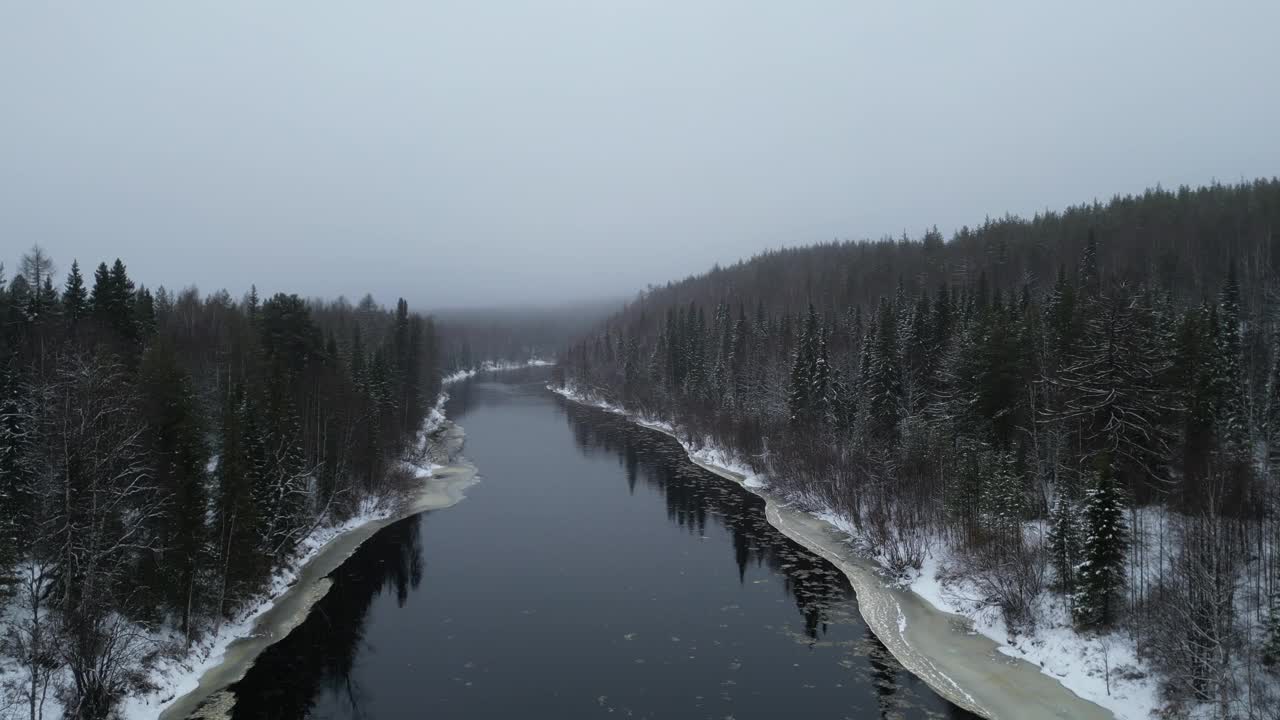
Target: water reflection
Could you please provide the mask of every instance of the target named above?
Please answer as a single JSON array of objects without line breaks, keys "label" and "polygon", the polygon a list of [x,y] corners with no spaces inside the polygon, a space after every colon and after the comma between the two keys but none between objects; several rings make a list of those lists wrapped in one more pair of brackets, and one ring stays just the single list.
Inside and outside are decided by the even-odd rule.
[{"label": "water reflection", "polygon": [[849,669],[868,671],[868,683],[874,690],[879,718],[903,719],[909,710],[927,717],[974,720],[977,716],[947,703],[942,713],[919,703],[919,698],[903,684],[918,685],[859,617],[852,587],[843,573],[777,531],[766,520],[763,499],[689,462],[685,450],[669,437],[634,424],[615,414],[561,399],[558,403],[582,452],[614,454],[624,469],[629,491],[634,495],[638,480],[660,493],[666,501],[667,517],[674,524],[698,535],[706,535],[708,519],[728,531],[740,583],[744,583],[748,566],[766,566],[784,578],[784,586],[803,619],[804,640],[812,647],[819,644],[835,623],[862,627],[862,641],[851,648],[853,657],[866,659],[865,667],[848,658],[840,662]]},{"label": "water reflection", "polygon": [[[540,388],[545,380],[530,372],[525,383],[481,379],[452,386],[448,412],[469,430],[468,451],[486,477],[458,508],[405,520],[379,532],[330,576],[334,586],[303,624],[264,654],[234,691],[236,720],[456,717],[479,718],[540,717],[764,718],[787,717],[972,718],[934,695],[900,666],[862,623],[851,588],[843,574],[770,527],[758,497],[693,465],[676,442],[607,413],[559,401]],[[433,558],[427,582],[423,544]]]},{"label": "water reflection", "polygon": [[317,717],[312,712],[319,704],[343,709],[341,717],[360,718],[367,717],[364,707],[365,692],[355,678],[355,661],[365,647],[365,632],[371,606],[384,593],[391,592],[401,608],[423,580],[424,568],[418,516],[390,525],[365,543],[330,577],[333,586],[302,624],[293,630],[286,641],[270,646],[254,665],[271,668],[271,673],[250,673],[230,690],[239,697],[252,697],[252,703],[238,703],[232,717],[237,720]]},{"label": "water reflection", "polygon": [[745,582],[746,569],[751,565],[768,567],[783,577],[785,587],[803,619],[805,636],[815,641],[826,632],[833,608],[847,614],[854,595],[845,575],[772,528],[765,519],[764,500],[689,462],[683,449],[670,438],[628,422],[612,414],[565,401],[559,404],[573,431],[574,440],[584,453],[615,453],[624,468],[630,491],[634,494],[638,478],[665,497],[668,520],[692,534],[706,536],[708,519],[728,531],[740,582]]}]

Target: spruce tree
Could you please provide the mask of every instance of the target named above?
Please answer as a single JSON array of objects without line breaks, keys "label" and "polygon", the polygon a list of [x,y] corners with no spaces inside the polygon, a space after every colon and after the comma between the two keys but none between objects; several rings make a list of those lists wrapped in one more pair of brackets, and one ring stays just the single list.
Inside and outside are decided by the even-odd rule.
[{"label": "spruce tree", "polygon": [[144,343],[148,342],[156,333],[157,325],[156,313],[153,295],[147,288],[141,287],[136,294],[133,313],[137,337]]},{"label": "spruce tree", "polygon": [[223,599],[217,612],[225,612],[241,597],[255,587],[258,580],[264,575],[268,565],[258,544],[260,516],[254,497],[254,487],[261,474],[263,460],[257,408],[247,399],[244,385],[236,383],[229,391],[223,409],[218,438],[219,455],[216,473],[217,485],[217,513],[216,523],[219,551],[224,572],[219,597]]},{"label": "spruce tree", "polygon": [[864,389],[866,422],[870,440],[888,443],[892,449],[897,447],[902,398],[902,389],[897,330],[892,304],[887,298],[882,298],[877,315],[875,336],[871,346],[868,367],[869,375]]},{"label": "spruce tree", "polygon": [[987,530],[1006,543],[1016,544],[1020,539],[1021,529],[1026,510],[1025,495],[1022,478],[1018,472],[1012,453],[1006,451],[982,452],[982,484],[980,492],[980,500]]},{"label": "spruce tree", "polygon": [[1250,459],[1248,390],[1246,385],[1241,338],[1242,322],[1240,304],[1240,290],[1233,262],[1219,297],[1219,312],[1216,330],[1213,378],[1216,409],[1216,422],[1222,450],[1232,462],[1247,463]]},{"label": "spruce tree", "polygon": [[94,273],[94,283],[90,295],[89,300],[93,314],[104,324],[109,324],[112,312],[113,296],[110,270],[104,261],[98,265]]},{"label": "spruce tree", "polygon": [[1064,491],[1060,488],[1051,510],[1049,532],[1047,537],[1051,559],[1057,578],[1057,587],[1069,596],[1074,593],[1076,568],[1082,559],[1082,540],[1079,514],[1074,504]]},{"label": "spruce tree", "polygon": [[203,419],[190,379],[166,343],[151,348],[143,358],[140,387],[144,394],[144,414],[147,424],[148,446],[154,462],[156,482],[166,501],[153,529],[161,542],[161,553],[153,559],[153,582],[157,587],[157,600],[167,609],[181,617],[181,630],[190,638],[193,607],[203,603],[203,593],[198,580],[207,541],[206,512],[206,466],[208,459]]},{"label": "spruce tree", "polygon": [[45,275],[43,280],[37,291],[32,293],[30,301],[31,305],[27,313],[28,317],[35,321],[47,324],[53,322],[60,311],[58,293],[53,287],[51,275]]},{"label": "spruce tree", "polygon": [[829,352],[827,332],[820,323],[815,322],[815,330],[818,336],[814,353],[814,367],[810,384],[809,395],[811,399],[810,416],[813,423],[821,423],[830,417],[832,408],[831,387],[832,370],[829,361]]},{"label": "spruce tree", "polygon": [[63,313],[68,323],[74,326],[88,314],[90,310],[89,298],[77,260],[73,262],[65,284],[62,296]]},{"label": "spruce tree", "polygon": [[814,394],[818,370],[818,331],[816,314],[811,303],[807,315],[803,324],[794,354],[788,396],[788,410],[791,423],[798,426],[806,426],[812,423],[818,399]]},{"label": "spruce tree", "polygon": [[1121,490],[1110,467],[1104,467],[1102,472],[1095,474],[1087,489],[1083,511],[1084,536],[1082,546],[1082,560],[1076,570],[1076,593],[1074,600],[1076,622],[1083,627],[1108,627],[1118,618],[1122,590],[1125,582],[1124,566],[1128,544],[1128,530],[1125,518],[1125,504]]}]

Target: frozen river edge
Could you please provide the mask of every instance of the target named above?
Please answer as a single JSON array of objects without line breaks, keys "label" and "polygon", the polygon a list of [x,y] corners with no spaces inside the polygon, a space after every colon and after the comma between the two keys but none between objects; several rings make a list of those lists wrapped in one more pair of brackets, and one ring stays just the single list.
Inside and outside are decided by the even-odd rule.
[{"label": "frozen river edge", "polygon": [[229,717],[235,699],[226,689],[244,677],[256,658],[269,646],[282,639],[306,619],[311,609],[327,592],[331,584],[327,576],[340,566],[367,540],[389,525],[419,513],[451,507],[465,498],[464,491],[478,480],[476,467],[457,456],[465,437],[462,428],[450,422],[442,432],[442,442],[452,459],[449,465],[435,468],[419,492],[388,516],[371,520],[334,537],[300,568],[296,581],[271,602],[271,606],[255,619],[251,633],[232,642],[219,662],[201,674],[196,688],[170,703],[159,716],[160,720],[184,720],[191,718],[215,720]]},{"label": "frozen river edge", "polygon": [[970,619],[938,609],[912,591],[894,585],[878,564],[857,554],[847,540],[847,535],[821,518],[796,509],[763,488],[747,482],[744,475],[697,458],[669,427],[635,418],[621,410],[553,387],[552,391],[574,402],[621,414],[634,423],[665,434],[681,442],[693,463],[712,473],[736,483],[765,500],[767,522],[788,537],[833,564],[847,576],[857,596],[858,607],[865,622],[901,665],[955,705],[992,720],[1101,720],[1115,717],[1110,711],[1079,696],[1029,662],[1002,654],[997,643],[973,630]]}]

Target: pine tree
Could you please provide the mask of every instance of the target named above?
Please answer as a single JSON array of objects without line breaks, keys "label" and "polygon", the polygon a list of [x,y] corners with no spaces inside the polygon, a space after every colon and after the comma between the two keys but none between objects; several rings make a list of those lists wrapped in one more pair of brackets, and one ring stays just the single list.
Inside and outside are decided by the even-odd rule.
[{"label": "pine tree", "polygon": [[136,294],[133,314],[137,337],[145,343],[156,334],[157,320],[153,295],[146,287],[140,287]]},{"label": "pine tree", "polygon": [[74,260],[67,278],[62,297],[63,312],[67,322],[74,326],[89,313],[90,308],[88,295],[78,263]]},{"label": "pine tree", "polygon": [[1025,493],[1021,476],[1017,471],[1012,453],[1005,451],[983,452],[983,480],[980,500],[987,530],[1006,543],[1017,544],[1020,540],[1022,525],[1026,510]]},{"label": "pine tree", "polygon": [[826,421],[832,415],[832,400],[831,393],[832,371],[829,361],[828,337],[825,328],[820,324],[815,328],[818,335],[814,361],[814,368],[809,393],[812,404],[810,412],[813,422],[818,423]]},{"label": "pine tree", "polygon": [[1047,539],[1052,563],[1057,577],[1057,587],[1069,596],[1074,593],[1076,568],[1082,559],[1082,544],[1080,518],[1077,509],[1066,493],[1060,489],[1051,511],[1049,520],[1050,526]]},{"label": "pine tree", "polygon": [[893,449],[897,446],[902,400],[902,389],[897,330],[892,304],[886,298],[882,298],[877,315],[875,336],[871,343],[868,367],[869,374],[864,389],[866,425],[870,440],[886,443]]},{"label": "pine tree", "polygon": [[164,344],[153,347],[144,357],[141,372],[149,451],[154,461],[157,485],[165,500],[163,511],[157,517],[155,532],[161,543],[162,552],[154,556],[151,570],[159,600],[167,610],[177,613],[181,620],[181,630],[190,638],[193,605],[202,604],[204,595],[198,577],[206,547],[206,466],[209,454],[205,444],[204,424],[190,379],[180,367],[171,348]]},{"label": "pine tree", "polygon": [[1237,463],[1247,463],[1250,457],[1248,396],[1244,371],[1241,338],[1242,320],[1240,306],[1240,290],[1233,262],[1219,297],[1219,321],[1216,328],[1213,379],[1216,408],[1215,412],[1217,429],[1223,451],[1230,460]]},{"label": "pine tree", "polygon": [[1125,504],[1122,493],[1110,468],[1106,466],[1103,471],[1095,475],[1086,492],[1083,514],[1084,536],[1082,546],[1082,560],[1076,571],[1075,617],[1078,624],[1084,627],[1108,627],[1116,621],[1120,607],[1120,594],[1125,582],[1124,566],[1128,544],[1128,530],[1125,518]]},{"label": "pine tree", "polygon": [[94,274],[94,281],[89,300],[92,311],[102,322],[109,323],[113,304],[110,270],[104,261],[98,265]]},{"label": "pine tree", "polygon": [[262,551],[259,543],[261,516],[254,493],[264,473],[265,460],[257,406],[248,399],[243,385],[237,383],[229,392],[223,410],[218,442],[219,454],[217,469],[217,517],[216,522],[223,573],[218,612],[223,613],[232,607],[237,599],[256,588],[256,584],[269,568],[270,558]]},{"label": "pine tree", "polygon": [[914,307],[900,329],[903,376],[904,415],[917,421],[935,399],[933,393],[936,388],[935,373],[937,357],[934,346],[933,321],[930,315],[930,302],[927,295],[921,294],[917,300]]},{"label": "pine tree", "polygon": [[48,324],[54,322],[60,311],[58,292],[53,288],[51,275],[46,274],[37,292],[33,292],[31,296],[31,305],[27,313],[28,317],[35,321]]},{"label": "pine tree", "polygon": [[130,345],[136,343],[138,336],[138,329],[134,312],[135,290],[133,282],[128,276],[125,266],[118,257],[109,270],[105,263],[98,265],[90,300],[95,315],[103,324],[112,329],[119,339]]},{"label": "pine tree", "polygon": [[[1026,365],[1027,349],[1016,325],[1006,311],[992,312],[980,320],[976,330],[980,334],[971,347],[974,352],[970,356],[973,399],[970,405],[970,419],[974,427],[983,429],[991,442],[1002,448],[1008,447],[1019,421],[1025,392],[1024,378],[1028,375]],[[993,303],[993,308],[1004,307],[998,303]]]},{"label": "pine tree", "polygon": [[245,308],[247,316],[251,322],[256,322],[258,318],[258,313],[261,306],[259,297],[256,288],[256,284],[252,284],[245,302]]},{"label": "pine tree", "polygon": [[814,309],[813,304],[809,304],[809,312],[800,328],[800,339],[796,344],[795,359],[791,366],[791,387],[787,394],[787,408],[792,424],[802,427],[810,427],[822,412],[822,404],[826,399],[828,378],[826,357],[818,357],[826,352],[826,341],[823,337],[823,332],[818,323],[818,313]]},{"label": "pine tree", "polygon": [[848,439],[856,427],[857,412],[857,397],[856,390],[853,384],[839,368],[832,370],[830,385],[827,421],[835,436],[836,442],[843,442]]}]

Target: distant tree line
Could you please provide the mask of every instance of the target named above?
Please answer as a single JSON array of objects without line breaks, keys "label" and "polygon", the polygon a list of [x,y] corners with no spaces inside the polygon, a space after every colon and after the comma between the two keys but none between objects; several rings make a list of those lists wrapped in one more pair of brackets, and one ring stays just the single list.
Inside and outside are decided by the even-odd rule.
[{"label": "distant tree line", "polygon": [[432,320],[409,312],[404,299],[390,312],[367,297],[358,304],[309,302],[287,293],[260,299],[255,290],[239,301],[222,291],[203,297],[193,288],[173,293],[136,284],[121,260],[100,264],[86,278],[77,262],[56,282],[54,264],[42,248],[33,247],[7,282],[0,265],[0,598],[7,606],[0,649],[20,670],[0,677],[0,708],[36,720],[56,702],[69,718],[105,718],[124,694],[141,689],[144,665],[158,652],[173,651],[154,642],[166,629],[189,645],[258,594],[303,538],[322,523],[340,521],[358,511],[365,499],[389,497],[403,478],[400,466],[439,391],[438,347]]},{"label": "distant tree line", "polygon": [[543,307],[517,307],[443,310],[435,313],[443,367],[446,372],[473,368],[485,361],[523,361],[533,358],[549,358],[621,307],[624,303],[620,300],[587,301]]},{"label": "distant tree line", "polygon": [[999,607],[1014,632],[1035,624],[1038,598],[1061,597],[1081,632],[1125,632],[1163,676],[1171,712],[1204,707],[1217,717],[1280,717],[1276,675],[1280,660],[1280,180],[1155,191],[1023,219],[1008,217],[961,230],[947,242],[935,228],[922,236],[781,250],[649,291],[568,350],[557,369],[559,381],[644,413],[673,419],[694,440],[707,438],[736,452],[799,501],[835,509],[855,522],[876,551],[898,568],[919,567],[929,543],[946,544],[989,604]]}]

